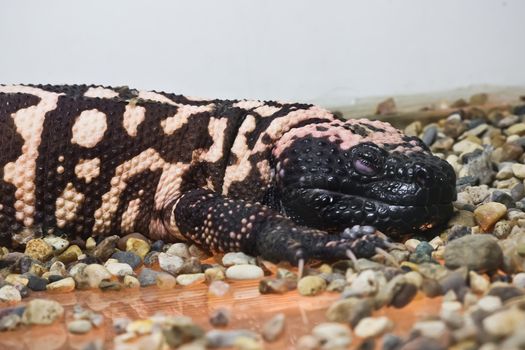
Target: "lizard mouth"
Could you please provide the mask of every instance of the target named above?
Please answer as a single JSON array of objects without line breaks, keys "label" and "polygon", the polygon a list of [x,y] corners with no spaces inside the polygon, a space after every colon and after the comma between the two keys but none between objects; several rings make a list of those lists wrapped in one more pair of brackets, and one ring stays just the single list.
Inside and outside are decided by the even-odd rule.
[{"label": "lizard mouth", "polygon": [[424,232],[442,224],[448,220],[453,214],[453,208],[451,200],[446,200],[438,202],[424,201],[414,201],[413,206],[405,201],[401,204],[388,202],[384,200],[322,189],[299,188],[293,190],[293,195],[286,196],[287,200],[282,204],[287,215],[291,217],[297,222],[309,226],[333,232],[339,232],[353,225],[371,225],[383,232],[393,236],[416,232]]}]

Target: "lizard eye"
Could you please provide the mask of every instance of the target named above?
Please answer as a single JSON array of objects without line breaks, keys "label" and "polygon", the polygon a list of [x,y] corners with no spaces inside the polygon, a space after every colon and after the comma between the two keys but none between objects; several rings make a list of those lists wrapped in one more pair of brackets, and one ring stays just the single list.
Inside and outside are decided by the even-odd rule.
[{"label": "lizard eye", "polygon": [[352,166],[355,171],[363,175],[371,176],[376,175],[379,173],[383,166],[383,157],[380,150],[376,149],[375,147],[366,145],[366,146],[356,149],[353,153],[352,162]]}]

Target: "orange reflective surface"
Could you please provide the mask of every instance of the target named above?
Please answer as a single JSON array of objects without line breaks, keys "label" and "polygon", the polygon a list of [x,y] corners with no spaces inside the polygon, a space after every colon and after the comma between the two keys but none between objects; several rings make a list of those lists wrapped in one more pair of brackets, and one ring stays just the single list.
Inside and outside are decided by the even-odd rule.
[{"label": "orange reflective surface", "polygon": [[[65,294],[33,293],[31,297],[51,298],[60,302],[65,308],[65,321],[72,319],[72,308],[77,303],[88,309],[101,313],[105,318],[103,326],[84,335],[75,335],[68,333],[63,319],[50,326],[23,326],[17,331],[0,333],[0,349],[81,349],[87,344],[95,339],[103,340],[107,350],[112,348],[112,340],[115,335],[112,326],[112,320],[119,317],[134,319],[146,318],[158,312],[174,315],[188,315],[198,324],[206,329],[212,328],[208,320],[210,313],[217,308],[227,308],[231,315],[230,325],[225,329],[236,329],[243,328],[258,331],[265,322],[278,312],[286,313],[286,331],[278,341],[266,345],[266,349],[292,349],[300,336],[308,334],[314,325],[326,321],[325,314],[327,307],[340,297],[338,293],[326,293],[313,297],[299,296],[295,290],[282,295],[261,295],[258,291],[258,281],[231,282],[231,290],[229,294],[221,298],[208,296],[207,286],[203,284],[166,290],[150,287],[137,290],[128,290],[103,292],[97,291],[79,291]],[[406,335],[415,321],[438,312],[441,299],[430,299],[419,295],[410,305],[402,309],[386,308],[378,311],[373,315],[386,315],[396,324],[393,332],[399,335]],[[353,347],[357,346],[359,340],[354,338]]]}]

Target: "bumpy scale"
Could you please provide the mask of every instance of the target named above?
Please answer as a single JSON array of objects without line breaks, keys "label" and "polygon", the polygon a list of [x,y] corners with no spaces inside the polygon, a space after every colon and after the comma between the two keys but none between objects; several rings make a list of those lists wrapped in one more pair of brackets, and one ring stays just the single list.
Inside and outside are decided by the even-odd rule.
[{"label": "bumpy scale", "polygon": [[0,241],[7,245],[16,233],[27,229],[76,237],[140,232],[153,239],[192,241],[211,251],[242,251],[273,260],[287,260],[293,263],[310,258],[329,260],[345,257],[349,249],[357,256],[369,256],[384,244],[383,236],[373,230],[344,230],[354,225],[371,225],[390,235],[427,230],[444,222],[452,213],[452,201],[455,197],[455,175],[449,164],[435,157],[419,139],[406,136],[387,123],[362,119],[343,121],[326,110],[310,104],[251,101],[202,100],[166,93],[81,85],[66,86],[0,85]]}]

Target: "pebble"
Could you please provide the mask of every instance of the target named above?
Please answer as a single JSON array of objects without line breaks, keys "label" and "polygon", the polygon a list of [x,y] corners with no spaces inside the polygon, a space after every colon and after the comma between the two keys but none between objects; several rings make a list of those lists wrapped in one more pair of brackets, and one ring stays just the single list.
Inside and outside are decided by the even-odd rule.
[{"label": "pebble", "polygon": [[284,313],[279,313],[266,322],[263,326],[261,332],[263,339],[268,342],[275,342],[284,331],[285,321],[286,319]]},{"label": "pebble", "polygon": [[339,323],[328,322],[319,324],[312,329],[312,334],[318,341],[321,345],[321,349],[327,349],[325,350],[347,349],[351,343],[352,339],[350,331],[348,327]]},{"label": "pebble", "polygon": [[226,279],[225,278],[224,270],[218,267],[211,267],[213,268],[208,268],[204,271],[205,277],[207,282],[210,283],[213,281],[222,280]]},{"label": "pebble", "polygon": [[172,275],[168,273],[164,272],[159,272],[156,277],[156,284],[159,288],[164,289],[171,289],[175,287],[177,283],[176,278]]},{"label": "pebble", "polygon": [[64,251],[59,255],[58,254],[57,259],[65,264],[67,264],[78,260],[79,256],[81,256],[82,252],[80,248],[76,245],[71,245]]},{"label": "pebble", "polygon": [[469,274],[469,282],[472,292],[481,294],[484,293],[489,289],[490,283],[488,280],[474,271],[470,271]]},{"label": "pebble", "polygon": [[446,335],[447,330],[447,326],[443,321],[439,320],[431,320],[425,321],[416,322],[412,328],[412,331],[418,331],[422,336],[431,338],[439,340]]},{"label": "pebble", "polygon": [[126,242],[126,251],[134,253],[140,257],[142,260],[150,250],[150,246],[149,243],[142,239],[138,238],[130,237]]},{"label": "pebble", "polygon": [[297,289],[300,294],[304,296],[313,296],[321,293],[325,290],[327,285],[325,280],[318,276],[305,276],[299,280],[297,285]]},{"label": "pebble", "polygon": [[495,296],[488,295],[479,299],[477,304],[479,308],[487,312],[492,312],[498,309],[502,306],[502,302],[501,299]]},{"label": "pebble", "polygon": [[501,249],[496,240],[493,236],[486,234],[479,234],[475,235],[468,235],[454,240],[448,243],[445,250],[444,255],[445,264],[448,268],[453,269],[463,266],[465,266],[472,270],[479,272],[491,271],[495,271],[502,265],[503,259],[503,254]]},{"label": "pebble", "polygon": [[62,293],[70,292],[74,290],[75,290],[75,280],[71,277],[67,277],[55,282],[47,284],[47,288],[46,286],[47,291],[52,292],[64,292]]},{"label": "pebble", "polygon": [[272,294],[270,293],[278,294],[282,294],[288,292],[289,290],[287,283],[284,279],[283,279],[264,278],[266,279],[261,279],[259,282],[259,292],[262,294]]},{"label": "pebble", "polygon": [[140,281],[135,277],[134,276],[126,275],[128,276],[124,276],[123,283],[126,288],[135,289],[135,288],[139,288],[141,285]]},{"label": "pebble", "polygon": [[89,251],[93,250],[96,246],[96,242],[94,238],[93,237],[89,237],[86,241],[85,248]]},{"label": "pebble", "polygon": [[21,322],[21,318],[18,314],[14,313],[12,313],[1,317],[0,318],[0,331],[10,331],[16,329]]},{"label": "pebble", "polygon": [[525,123],[517,123],[511,126],[507,129],[505,131],[507,135],[518,135],[523,136],[525,133]]},{"label": "pebble", "polygon": [[136,254],[132,252],[124,251],[117,251],[110,257],[114,259],[115,259],[120,263],[128,264],[133,270],[140,266],[142,262],[142,259]]},{"label": "pebble", "polygon": [[239,280],[243,280],[258,279],[264,277],[264,272],[259,266],[246,264],[240,265],[234,265],[227,268],[225,274],[228,279]]},{"label": "pebble", "polygon": [[173,243],[166,251],[167,255],[172,255],[180,257],[184,259],[189,259],[191,256],[188,246],[184,243]]},{"label": "pebble", "polygon": [[312,335],[304,335],[299,338],[296,345],[296,350],[318,350],[320,346],[320,342],[318,338],[317,338]]},{"label": "pebble", "polygon": [[68,240],[63,238],[52,235],[43,238],[43,239],[46,243],[52,247],[55,253],[59,253],[65,250],[69,245],[70,244]]},{"label": "pebble", "polygon": [[63,262],[57,261],[55,261],[51,266],[49,269],[49,273],[50,275],[54,275],[62,277],[66,277],[68,274],[66,270],[66,268]]},{"label": "pebble", "polygon": [[495,225],[497,221],[505,216],[507,209],[503,204],[496,202],[489,202],[481,205],[474,210],[474,217],[476,221],[479,225],[483,231],[487,232]]},{"label": "pebble", "polygon": [[151,244],[151,251],[161,252],[163,249],[165,245],[165,243],[161,240],[157,240]]},{"label": "pebble", "polygon": [[25,276],[17,274],[8,274],[10,275],[6,276],[4,281],[14,286],[20,285],[25,286],[27,286],[29,279]]},{"label": "pebble", "polygon": [[157,276],[158,272],[154,270],[147,268],[143,268],[138,277],[139,282],[141,287],[151,286],[152,285],[156,285],[157,281]]},{"label": "pebble", "polygon": [[406,240],[404,244],[410,252],[414,252],[415,251],[417,246],[422,242],[416,239],[412,238],[407,240]]},{"label": "pebble", "polygon": [[92,253],[95,258],[99,259],[99,261],[106,261],[114,252],[120,237],[116,235],[112,235],[103,239],[98,245],[94,248]]},{"label": "pebble", "polygon": [[53,248],[47,243],[42,239],[32,239],[27,243],[24,254],[34,259],[44,262],[48,260],[52,256],[53,252]]},{"label": "pebble", "polygon": [[366,270],[358,274],[356,278],[352,280],[350,285],[343,293],[343,297],[357,296],[361,296],[361,297],[373,295],[378,291],[379,285],[379,281],[376,274],[373,270]]},{"label": "pebble", "polygon": [[254,257],[250,256],[247,255],[241,252],[229,252],[224,255],[222,259],[222,264],[227,267],[229,266],[236,265],[240,265],[249,264],[254,265],[256,261]]},{"label": "pebble", "polygon": [[84,334],[88,332],[92,329],[92,325],[90,321],[81,319],[80,320],[76,320],[72,321],[67,324],[67,328],[70,333],[77,334]]},{"label": "pebble", "polygon": [[199,259],[198,259],[194,257],[190,257],[184,261],[183,265],[181,268],[179,273],[184,274],[190,274],[201,273],[202,271],[202,266]]},{"label": "pebble", "polygon": [[122,277],[126,275],[131,275],[133,274],[133,270],[131,266],[125,263],[106,263],[105,266],[111,275],[119,277]]},{"label": "pebble", "polygon": [[197,283],[201,283],[205,281],[205,277],[204,273],[196,273],[194,274],[181,274],[176,277],[176,281],[178,285],[186,286]]},{"label": "pebble", "polygon": [[207,343],[208,347],[215,348],[232,347],[235,343],[236,339],[241,338],[245,338],[258,339],[258,334],[252,331],[243,329],[229,330],[219,330],[215,329],[207,332],[205,336]]},{"label": "pebble", "polygon": [[57,302],[52,300],[42,299],[34,299],[29,302],[26,307],[23,314],[23,322],[27,324],[47,325],[51,324],[55,321],[63,316],[64,310],[62,306]]},{"label": "pebble", "polygon": [[76,282],[86,288],[98,288],[102,280],[110,280],[112,276],[110,272],[103,266],[99,264],[89,264],[83,269],[83,273],[80,275],[83,275],[84,279],[80,278],[81,282],[79,279],[75,278]]},{"label": "pebble", "polygon": [[20,293],[18,289],[13,286],[9,285],[6,285],[0,288],[0,302],[9,303],[15,303],[20,302],[22,298]]},{"label": "pebble", "polygon": [[161,269],[165,271],[174,275],[178,274],[180,271],[184,263],[183,259],[179,257],[174,255],[170,255],[166,253],[159,253],[158,258],[159,265]]},{"label": "pebble", "polygon": [[28,277],[28,282],[27,287],[32,290],[35,291],[42,291],[46,290],[46,287],[48,283],[47,279],[43,278],[30,274]]},{"label": "pebble", "polygon": [[514,332],[518,327],[522,328],[525,323],[525,312],[516,308],[511,308],[509,309],[500,311],[493,314],[485,318],[482,322],[484,330],[492,336],[497,337],[507,336]]},{"label": "pebble", "polygon": [[370,338],[378,336],[392,328],[393,324],[391,320],[384,316],[378,317],[367,317],[362,319],[357,325],[354,330],[355,334],[359,337],[364,338]]},{"label": "pebble", "polygon": [[512,282],[516,287],[525,289],[525,273],[523,272],[521,272],[513,276],[513,278]]},{"label": "pebble", "polygon": [[370,299],[356,298],[348,298],[346,299],[338,300],[329,307],[326,313],[326,318],[330,321],[348,323],[353,327],[357,325],[361,319],[371,316],[373,309],[373,303]]}]

